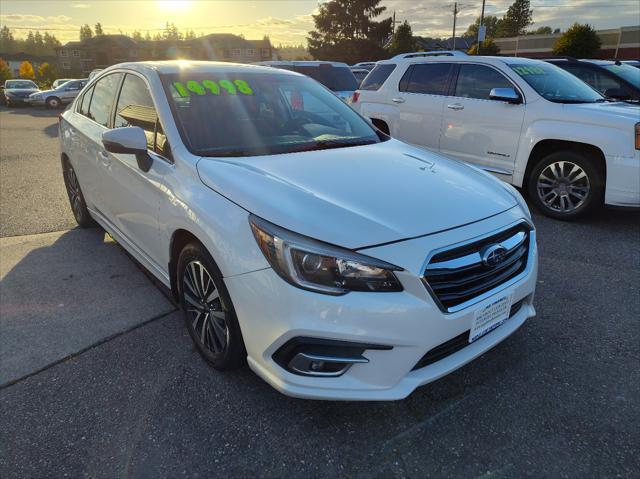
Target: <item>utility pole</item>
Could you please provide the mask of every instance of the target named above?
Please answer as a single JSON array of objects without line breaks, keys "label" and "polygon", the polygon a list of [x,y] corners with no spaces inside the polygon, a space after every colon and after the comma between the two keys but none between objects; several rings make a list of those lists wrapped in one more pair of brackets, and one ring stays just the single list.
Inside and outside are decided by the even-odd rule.
[{"label": "utility pole", "polygon": [[454,2],[453,17],[453,50],[457,49],[456,48],[456,21],[457,15],[459,11],[457,7],[457,2]]},{"label": "utility pole", "polygon": [[483,20],[484,22],[485,2],[487,0],[483,0],[482,5],[480,21],[480,23],[478,31],[478,37],[477,41],[478,45],[477,50],[477,55],[480,55],[481,51],[482,43],[484,40],[486,33],[486,29],[484,29],[484,25]]}]

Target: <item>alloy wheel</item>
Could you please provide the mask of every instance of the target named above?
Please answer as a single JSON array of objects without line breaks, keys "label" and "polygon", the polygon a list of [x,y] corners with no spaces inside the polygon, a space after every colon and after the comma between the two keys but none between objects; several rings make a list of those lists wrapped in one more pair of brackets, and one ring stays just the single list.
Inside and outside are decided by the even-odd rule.
[{"label": "alloy wheel", "polygon": [[65,172],[67,179],[67,188],[68,194],[73,212],[76,220],[80,221],[83,215],[83,200],[80,193],[80,186],[77,177],[73,168],[69,166]]},{"label": "alloy wheel", "polygon": [[182,288],[184,301],[184,307],[189,317],[189,323],[201,345],[215,354],[222,354],[229,344],[229,330],[227,324],[227,311],[219,292],[210,273],[200,261],[195,260],[188,263],[184,271]]},{"label": "alloy wheel", "polygon": [[537,190],[538,196],[542,203],[548,208],[556,212],[563,213],[570,213],[581,207],[587,199],[591,191],[591,187],[588,175],[581,167],[574,163],[567,161],[559,161],[550,164],[541,172],[537,180]]}]

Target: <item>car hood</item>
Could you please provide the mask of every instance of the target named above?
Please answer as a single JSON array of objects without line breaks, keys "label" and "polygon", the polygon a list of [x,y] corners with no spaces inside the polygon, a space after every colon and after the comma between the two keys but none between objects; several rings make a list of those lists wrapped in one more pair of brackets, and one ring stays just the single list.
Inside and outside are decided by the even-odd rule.
[{"label": "car hood", "polygon": [[202,158],[197,164],[199,175],[205,184],[250,212],[289,230],[330,243],[353,249],[434,233],[478,221],[516,206],[517,200],[494,178],[463,164],[394,140],[377,144],[317,151],[255,157],[231,158]]},{"label": "car hood", "polygon": [[639,114],[638,105],[620,101],[620,102],[587,103],[579,104],[569,104],[564,107],[575,111],[579,111],[584,115],[594,115],[592,119],[598,117],[602,119],[605,123],[610,121],[614,118],[623,122],[630,121],[634,123],[638,122]]},{"label": "car hood", "polygon": [[8,93],[24,94],[37,92],[41,91],[38,89],[31,88],[27,89],[5,89],[5,92]]}]

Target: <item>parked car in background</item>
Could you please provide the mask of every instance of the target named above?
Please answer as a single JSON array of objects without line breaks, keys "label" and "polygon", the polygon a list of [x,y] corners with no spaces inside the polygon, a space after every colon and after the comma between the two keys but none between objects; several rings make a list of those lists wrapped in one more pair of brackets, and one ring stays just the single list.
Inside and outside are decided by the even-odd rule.
[{"label": "parked car in background", "polygon": [[638,107],[627,103],[611,101],[574,76],[550,63],[522,58],[467,56],[386,60],[378,63],[355,95],[351,106],[382,130],[399,139],[434,150],[492,172],[509,183],[526,189],[533,203],[547,215],[561,219],[576,218],[600,204],[640,207],[640,120]]},{"label": "parked car in background", "polygon": [[364,69],[369,71],[375,67],[376,63],[377,62],[360,62],[353,65],[352,64],[352,68],[359,68]]},{"label": "parked car in background", "polygon": [[319,82],[328,88],[337,96],[346,102],[350,100],[354,92],[358,87],[359,83],[351,71],[346,63],[336,62],[310,61],[266,61],[254,63],[257,65],[268,66],[297,72],[308,76]]},{"label": "parked car in background", "polygon": [[72,102],[86,84],[88,80],[86,79],[80,79],[78,80],[70,80],[64,83],[56,89],[41,91],[32,94],[28,97],[27,102],[33,105],[37,105],[46,106],[47,108],[56,109],[61,107],[66,104]]},{"label": "parked car in background", "polygon": [[3,93],[5,98],[6,106],[13,106],[23,104],[27,104],[28,97],[33,93],[40,91],[38,85],[34,82],[30,80],[17,79],[5,80]]},{"label": "parked car in background", "polygon": [[570,58],[557,58],[545,60],[569,72],[594,88],[605,96],[621,100],[636,102],[640,102],[640,70],[632,66],[619,61],[601,60],[578,60]]},{"label": "parked car in background", "polygon": [[52,89],[55,89],[59,87],[63,84],[74,79],[56,79],[52,84]]},{"label": "parked car in background", "polygon": [[640,60],[623,60],[622,63],[625,64],[630,65],[636,68],[639,68],[640,70]]},{"label": "parked car in background", "polygon": [[359,85],[361,84],[365,77],[369,74],[369,70],[362,68],[350,67],[351,72],[352,72],[356,79]]},{"label": "parked car in background", "polygon": [[[476,169],[411,146],[382,134],[325,88],[305,76],[270,68],[221,63],[172,61],[119,64],[104,70],[60,117],[61,165],[72,210],[81,227],[97,222],[174,294],[196,349],[215,369],[234,369],[247,361],[252,370],[283,394],[316,399],[388,400],[404,398],[418,387],[450,373],[499,344],[535,314],[533,303],[537,272],[536,233],[526,204],[515,189]],[[328,123],[306,107],[321,104],[342,120]],[[312,102],[291,102],[302,97],[316,99]]]}]

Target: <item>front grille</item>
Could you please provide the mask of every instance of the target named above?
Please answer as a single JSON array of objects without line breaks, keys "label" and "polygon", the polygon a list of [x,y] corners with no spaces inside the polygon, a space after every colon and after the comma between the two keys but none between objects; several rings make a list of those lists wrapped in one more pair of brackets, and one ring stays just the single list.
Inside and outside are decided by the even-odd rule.
[{"label": "front grille", "polygon": [[[443,309],[448,312],[456,311],[460,306],[503,284],[522,273],[526,268],[529,249],[531,229],[523,223],[491,236],[478,241],[438,253],[432,257],[425,270],[423,279]],[[502,245],[506,251],[501,262],[493,266],[487,265],[483,260],[483,256],[493,245]]]},{"label": "front grille", "polygon": [[[468,345],[470,331],[468,329],[467,331],[446,342],[439,345],[428,351],[417,363],[412,370],[423,368],[461,350]],[[522,307],[524,299],[512,305],[510,311],[509,317],[514,316]]]}]

